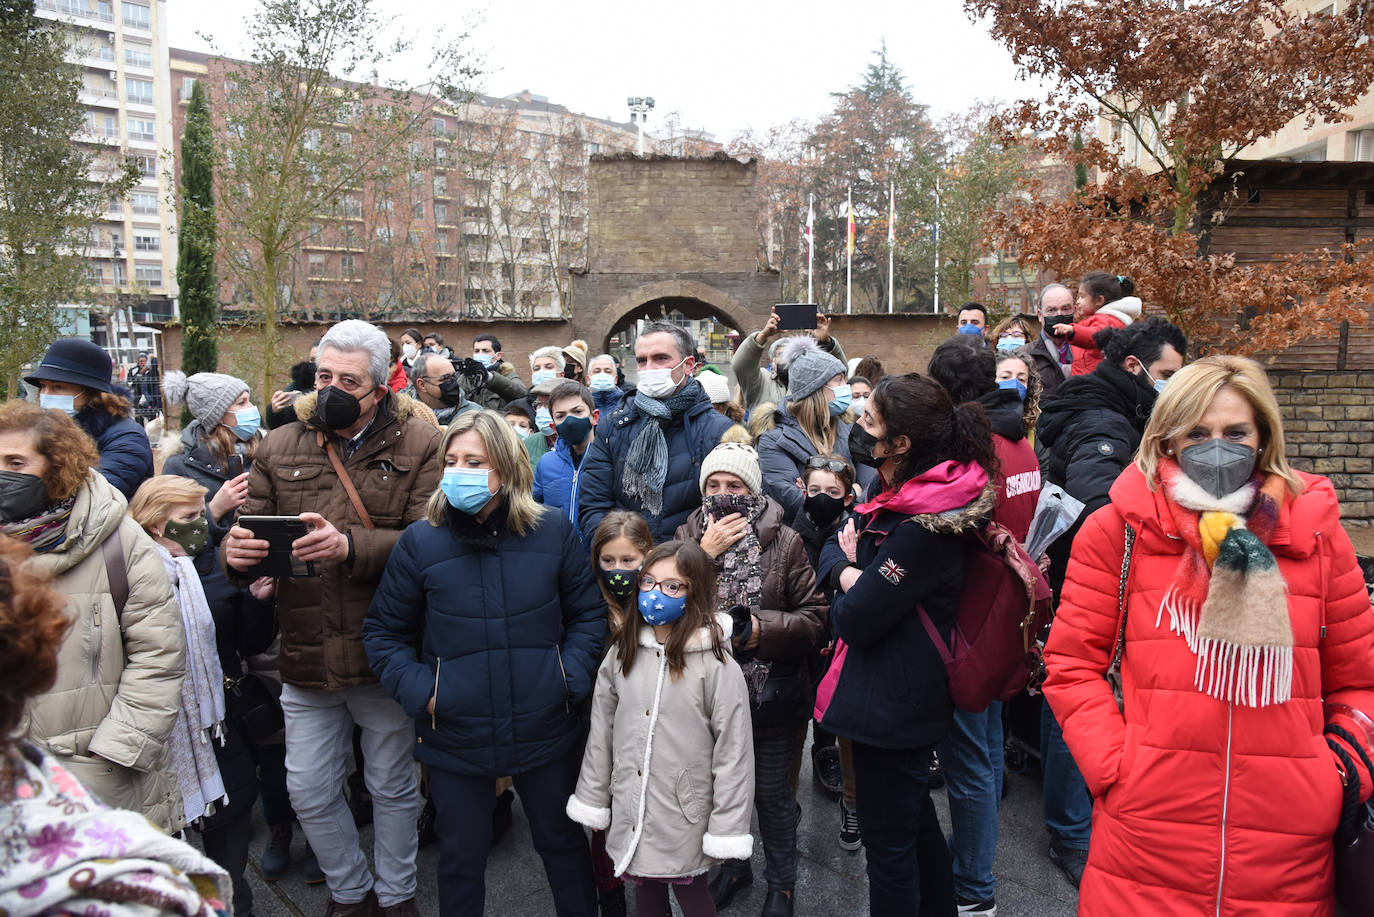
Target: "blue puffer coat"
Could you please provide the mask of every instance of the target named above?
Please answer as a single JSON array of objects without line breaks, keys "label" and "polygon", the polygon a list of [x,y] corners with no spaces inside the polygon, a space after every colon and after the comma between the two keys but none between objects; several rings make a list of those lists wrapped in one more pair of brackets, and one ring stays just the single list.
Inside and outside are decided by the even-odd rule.
[{"label": "blue puffer coat", "polygon": [[95,441],[100,457],[98,471],[129,500],[143,481],[152,476],[154,466],[150,442],[144,428],[131,417],[118,417],[102,411],[83,410],[74,415],[74,420]]},{"label": "blue puffer coat", "polygon": [[725,416],[716,411],[699,383],[693,380],[688,385],[695,390],[696,399],[682,414],[663,423],[668,459],[661,513],[657,516],[648,515],[639,501],[627,498],[621,487],[621,477],[631,445],[647,420],[639,411],[633,398],[628,396],[616,411],[602,416],[581,467],[578,485],[579,526],[589,544],[604,515],[615,508],[641,513],[649,524],[655,543],[671,540],[676,530],[701,503],[699,476],[701,463],[733,423]]},{"label": "blue puffer coat", "polygon": [[574,480],[577,470],[577,463],[570,449],[562,439],[557,439],[553,450],[546,453],[539,459],[534,475],[533,492],[536,501],[559,510],[571,517],[573,507],[571,501]]},{"label": "blue puffer coat", "polygon": [[[408,526],[392,552],[362,627],[367,658],[381,683],[416,722],[416,758],[432,766],[471,777],[519,774],[571,753],[580,731],[574,705],[591,694],[606,635],[607,608],[570,519],[547,509],[523,537],[512,533],[501,520],[479,540],[459,536],[452,526],[436,527],[424,519]],[[425,711],[431,696],[436,698],[434,715]]]},{"label": "blue puffer coat", "polygon": [[[774,419],[777,426],[763,434],[758,443],[758,452],[764,493],[780,503],[786,511],[787,518],[792,519],[801,511],[804,501],[804,493],[797,487],[796,479],[804,477],[807,460],[818,452],[794,416],[783,406],[775,410]],[[848,441],[852,423],[838,421],[834,453],[850,460]],[[856,469],[856,481],[864,492],[877,477],[875,469],[860,464]]]}]

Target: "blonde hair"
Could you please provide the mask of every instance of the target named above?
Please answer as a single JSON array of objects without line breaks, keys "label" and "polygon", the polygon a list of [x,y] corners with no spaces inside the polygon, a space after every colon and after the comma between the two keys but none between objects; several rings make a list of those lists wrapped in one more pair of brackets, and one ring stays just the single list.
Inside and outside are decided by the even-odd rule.
[{"label": "blonde hair", "polygon": [[144,481],[135,492],[128,506],[128,515],[144,529],[154,528],[167,520],[177,506],[203,502],[208,491],[205,487],[188,478],[176,475],[157,475]]},{"label": "blonde hair", "polygon": [[[439,455],[442,462],[453,439],[460,434],[476,431],[483,441],[489,463],[502,481],[498,493],[504,494],[508,502],[507,528],[516,535],[525,535],[541,517],[546,509],[535,501],[532,494],[533,474],[524,444],[501,414],[490,410],[464,412],[454,419],[447,428],[439,448]],[[437,488],[427,503],[426,517],[433,526],[441,527],[447,524],[448,501],[441,488]]]},{"label": "blonde hair", "polygon": [[1157,400],[1143,434],[1135,464],[1144,475],[1151,490],[1157,490],[1159,463],[1170,443],[1185,435],[1197,425],[1218,393],[1228,387],[1245,399],[1253,410],[1261,441],[1257,462],[1258,471],[1283,477],[1293,495],[1303,492],[1304,484],[1286,460],[1281,414],[1266,373],[1259,364],[1248,358],[1224,354],[1205,357],[1183,368],[1172,376]]},{"label": "blonde hair", "polygon": [[724,432],[720,439],[720,443],[735,443],[752,446],[755,444],[755,438],[743,424],[735,423]]},{"label": "blonde hair", "polygon": [[827,388],[823,386],[805,398],[787,403],[788,410],[797,421],[801,429],[810,441],[817,453],[829,453],[834,451],[838,433],[838,421],[852,415],[847,412],[842,418],[832,418],[829,411]]}]

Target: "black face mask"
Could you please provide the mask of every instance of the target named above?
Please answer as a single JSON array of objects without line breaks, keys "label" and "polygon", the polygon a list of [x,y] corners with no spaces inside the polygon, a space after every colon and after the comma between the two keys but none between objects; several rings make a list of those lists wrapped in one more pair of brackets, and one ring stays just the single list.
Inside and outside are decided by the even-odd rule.
[{"label": "black face mask", "polygon": [[774,371],[775,378],[778,384],[784,388],[788,387],[788,369],[786,364],[775,364]]},{"label": "black face mask", "polygon": [[851,461],[870,467],[879,468],[884,462],[887,457],[876,457],[873,452],[873,448],[879,441],[876,437],[866,431],[859,422],[851,425],[848,441]]},{"label": "black face mask", "polygon": [[4,471],[0,471],[0,522],[13,522],[37,516],[49,503],[45,487],[40,477],[30,474]]},{"label": "black face mask", "polygon": [[1066,324],[1073,323],[1074,319],[1073,315],[1057,315],[1044,318],[1043,325],[1044,329],[1048,334],[1052,328],[1062,324]]},{"label": "black face mask", "polygon": [[804,497],[804,508],[807,515],[815,524],[823,528],[832,525],[840,516],[844,509],[845,503],[843,498],[836,498],[822,492]]},{"label": "black face mask", "polygon": [[606,591],[617,598],[624,599],[634,594],[637,590],[640,572],[639,568],[629,570],[621,569],[598,569],[598,575]]},{"label": "black face mask", "polygon": [[359,399],[337,387],[331,385],[319,391],[316,407],[312,417],[327,430],[334,431],[346,429],[356,423],[361,415],[361,405]]},{"label": "black face mask", "polygon": [[459,405],[465,400],[460,381],[456,376],[439,383],[439,400],[446,406],[453,407]]}]

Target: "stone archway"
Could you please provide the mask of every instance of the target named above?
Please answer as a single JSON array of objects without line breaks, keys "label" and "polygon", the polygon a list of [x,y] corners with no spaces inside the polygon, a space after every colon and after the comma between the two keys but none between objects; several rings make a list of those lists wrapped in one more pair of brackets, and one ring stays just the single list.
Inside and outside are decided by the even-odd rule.
[{"label": "stone archway", "polygon": [[689,317],[716,317],[741,333],[748,331],[757,319],[746,306],[733,296],[702,282],[689,280],[668,280],[643,284],[628,290],[596,313],[585,328],[579,327],[579,335],[589,339],[599,339],[603,351],[609,347],[609,339],[640,311],[657,307],[674,308],[687,313]]}]

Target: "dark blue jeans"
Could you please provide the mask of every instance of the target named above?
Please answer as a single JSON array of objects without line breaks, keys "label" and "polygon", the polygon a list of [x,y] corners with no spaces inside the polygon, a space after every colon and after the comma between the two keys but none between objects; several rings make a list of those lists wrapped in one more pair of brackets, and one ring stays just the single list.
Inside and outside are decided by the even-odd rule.
[{"label": "dark blue jeans", "polygon": [[1002,703],[995,702],[979,714],[955,709],[949,736],[940,744],[940,759],[946,782],[952,829],[950,840],[955,890],[961,896],[977,901],[994,898],[995,884],[993,868],[998,836],[998,816],[1003,778],[1003,750]]},{"label": "dark blue jeans", "polygon": [[956,914],[950,852],[929,794],[928,775],[933,747],[886,749],[854,741],[852,745],[860,828],[867,857],[870,912],[875,917],[952,917]]},{"label": "dark blue jeans", "polygon": [[[583,829],[568,818],[564,807],[575,786],[578,761],[571,752],[564,758],[513,776],[514,785],[530,825],[534,847],[541,857],[559,917],[595,917],[598,907],[588,843]],[[436,807],[436,826],[441,846],[438,874],[440,910],[443,917],[480,917],[484,914],[485,870],[491,843],[491,829],[495,798],[493,783],[496,775],[471,777],[429,767],[430,795]]]},{"label": "dark blue jeans", "polygon": [[1064,846],[1084,852],[1088,849],[1091,829],[1092,799],[1080,772],[1063,739],[1062,732],[1047,700],[1041,707],[1041,760],[1043,776],[1043,807],[1046,826],[1052,837]]}]

